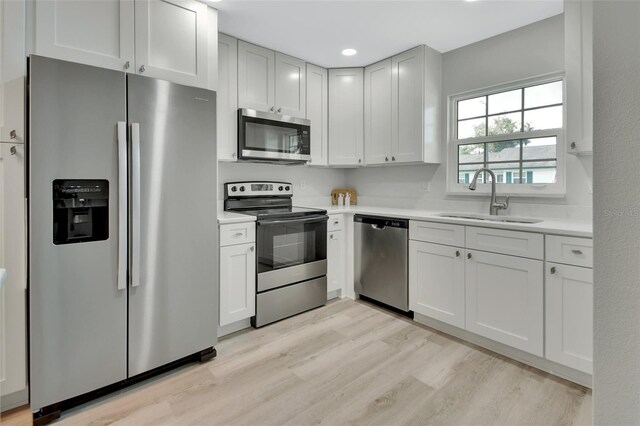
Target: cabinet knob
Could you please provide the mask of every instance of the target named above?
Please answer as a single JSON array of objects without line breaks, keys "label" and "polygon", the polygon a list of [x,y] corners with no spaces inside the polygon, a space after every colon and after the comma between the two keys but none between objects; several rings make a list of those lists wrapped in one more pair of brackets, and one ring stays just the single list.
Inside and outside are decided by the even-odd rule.
[{"label": "cabinet knob", "polygon": [[575,249],[571,250],[572,253],[576,255],[582,255],[583,253],[582,251],[577,249]]},{"label": "cabinet knob", "polygon": [[362,163],[362,159],[358,159],[358,163]]},{"label": "cabinet knob", "polygon": [[385,157],[385,162],[388,162],[389,161],[388,157]]},{"label": "cabinet knob", "polygon": [[576,142],[571,142],[570,147],[572,149],[576,149],[577,145]]},{"label": "cabinet knob", "polygon": [[126,61],[123,67],[126,70],[130,68],[130,61]]},{"label": "cabinet knob", "polygon": [[250,247],[250,252],[253,252],[255,249],[255,247],[253,246]]},{"label": "cabinet knob", "polygon": [[456,257],[459,257],[461,253],[459,253],[461,252],[457,250],[455,253]]},{"label": "cabinet knob", "polygon": [[17,154],[17,150],[15,146],[11,146],[10,149],[10,153],[11,155],[15,155]]},{"label": "cabinet knob", "polygon": [[140,73],[144,73],[146,70],[146,68],[143,64],[141,67],[140,65],[139,71]]},{"label": "cabinet knob", "polygon": [[235,159],[237,156],[238,155],[234,152],[232,155],[232,159],[233,157]]},{"label": "cabinet knob", "polygon": [[271,112],[274,112],[275,108],[273,105],[270,109]]},{"label": "cabinet knob", "polygon": [[337,220],[333,222],[335,224],[333,225],[338,225],[339,223],[339,221]]},{"label": "cabinet knob", "polygon": [[556,272],[556,267],[552,267],[551,266],[550,271],[551,274],[555,274]]},{"label": "cabinet knob", "polygon": [[312,163],[312,159],[309,159],[308,162],[308,164],[311,164]]},{"label": "cabinet knob", "polygon": [[17,138],[17,134],[16,130],[11,130],[9,133],[10,139],[15,139]]},{"label": "cabinet knob", "polygon": [[467,259],[471,259],[472,258],[472,254],[470,253],[467,254]]},{"label": "cabinet knob", "polygon": [[392,156],[392,161],[396,161],[395,156]]},{"label": "cabinet knob", "polygon": [[279,113],[281,113],[281,108],[278,108],[277,111]]},{"label": "cabinet knob", "polygon": [[330,239],[333,239],[334,237],[334,235],[332,234],[330,234]]}]

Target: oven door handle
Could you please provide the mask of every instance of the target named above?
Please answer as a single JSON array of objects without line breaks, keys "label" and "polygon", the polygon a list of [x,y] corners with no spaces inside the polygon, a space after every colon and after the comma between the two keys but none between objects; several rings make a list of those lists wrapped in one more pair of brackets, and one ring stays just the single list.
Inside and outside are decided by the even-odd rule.
[{"label": "oven door handle", "polygon": [[329,216],[325,215],[320,216],[316,216],[305,218],[295,219],[273,220],[259,220],[257,225],[271,225],[286,224],[309,223],[328,221]]}]

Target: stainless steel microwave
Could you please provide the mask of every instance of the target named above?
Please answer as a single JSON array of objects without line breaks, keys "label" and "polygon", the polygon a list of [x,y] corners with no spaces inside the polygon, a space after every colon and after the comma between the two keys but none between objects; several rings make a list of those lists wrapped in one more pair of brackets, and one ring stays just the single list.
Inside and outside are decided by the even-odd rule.
[{"label": "stainless steel microwave", "polygon": [[294,117],[248,109],[238,109],[238,147],[239,159],[245,161],[298,164],[307,162],[310,158],[310,120]]}]

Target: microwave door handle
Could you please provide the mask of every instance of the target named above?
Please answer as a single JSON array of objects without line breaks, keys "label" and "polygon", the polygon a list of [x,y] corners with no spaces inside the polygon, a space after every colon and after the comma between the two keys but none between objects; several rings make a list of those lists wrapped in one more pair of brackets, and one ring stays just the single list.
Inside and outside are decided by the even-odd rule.
[{"label": "microwave door handle", "polygon": [[328,215],[324,215],[322,216],[316,216],[309,218],[294,219],[274,220],[259,220],[257,225],[271,225],[286,224],[307,223],[320,222],[324,221],[328,221]]}]

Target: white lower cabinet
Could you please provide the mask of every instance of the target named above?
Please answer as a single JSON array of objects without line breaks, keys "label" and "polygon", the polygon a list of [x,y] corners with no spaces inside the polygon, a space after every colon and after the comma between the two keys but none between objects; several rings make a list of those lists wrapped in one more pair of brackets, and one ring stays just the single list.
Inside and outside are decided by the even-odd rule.
[{"label": "white lower cabinet", "polygon": [[466,272],[466,330],[538,356],[543,357],[543,261],[478,251],[467,251]]},{"label": "white lower cabinet", "polygon": [[593,269],[547,262],[546,267],[545,302],[545,312],[546,358],[553,361],[592,375],[593,360]]},{"label": "white lower cabinet", "polygon": [[410,240],[409,245],[410,260],[409,281],[409,299],[410,309],[415,312],[461,328],[465,328],[465,272],[464,249],[461,248]]},{"label": "white lower cabinet", "polygon": [[[219,326],[223,326],[247,319],[255,315],[255,307],[256,285],[255,281],[256,271],[256,261],[255,240],[241,244],[223,245],[220,249],[220,290],[219,313]],[[221,225],[221,236],[226,233],[226,229],[238,225]],[[247,226],[255,226],[253,223]]]},{"label": "white lower cabinet", "polygon": [[339,230],[337,231],[328,232],[327,253],[327,292],[330,293],[338,290],[343,291],[346,280],[346,247],[345,230]]}]

